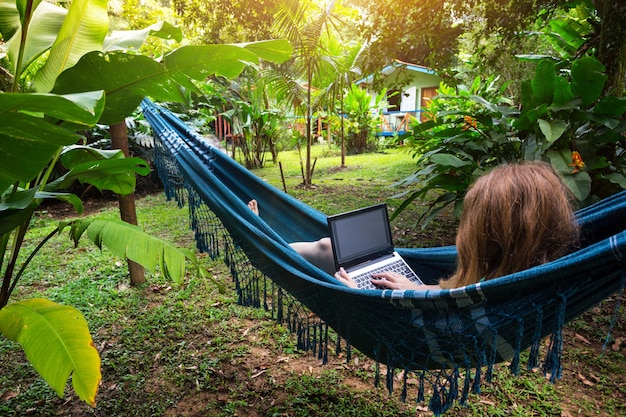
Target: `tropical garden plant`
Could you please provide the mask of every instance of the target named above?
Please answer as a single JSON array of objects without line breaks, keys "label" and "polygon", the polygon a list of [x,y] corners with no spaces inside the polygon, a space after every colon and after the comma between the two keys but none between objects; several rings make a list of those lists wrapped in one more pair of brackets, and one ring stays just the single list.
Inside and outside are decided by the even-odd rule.
[{"label": "tropical garden plant", "polygon": [[563,71],[551,60],[542,60],[537,64],[535,78],[522,84],[522,111],[515,125],[523,144],[523,158],[527,160],[547,159],[560,174],[578,201],[586,203],[608,196],[626,187],[626,138],[623,134],[626,130],[626,121],[623,116],[626,112],[626,98],[602,95],[607,78],[604,66],[593,57],[584,57],[574,61],[570,69]]},{"label": "tropical garden plant", "polygon": [[416,221],[424,227],[437,215],[451,204],[456,215],[460,213],[465,192],[471,183],[488,169],[501,163],[519,159],[521,145],[513,130],[513,119],[518,112],[504,93],[506,85],[499,87],[497,77],[491,77],[485,80],[476,77],[471,86],[459,86],[457,90],[442,83],[439,88],[438,95],[431,100],[426,111],[427,121],[420,123],[416,121],[411,123],[410,131],[398,138],[417,158],[417,172],[396,184],[406,186],[407,190],[394,196],[405,199],[397,212],[398,213],[416,199],[425,199],[431,191],[436,191],[439,195],[433,199],[428,209]]},{"label": "tropical garden plant", "polygon": [[224,85],[220,95],[227,109],[221,113],[230,123],[232,131],[235,135],[245,166],[250,169],[264,166],[267,151],[271,155],[273,162],[277,162],[277,141],[282,135],[281,129],[282,123],[285,119],[268,94],[266,79],[258,76],[261,69],[250,68],[240,75],[236,81],[220,79],[219,81]]},{"label": "tropical garden plant", "polygon": [[345,140],[346,152],[355,154],[374,151],[378,148],[378,139],[376,135],[379,125],[378,120],[381,110],[385,106],[387,90],[383,88],[374,98],[364,89],[355,84],[351,84],[343,99],[343,109],[345,117],[345,129],[347,136]]},{"label": "tropical garden plant", "polygon": [[[74,391],[83,401],[93,405],[101,376],[99,356],[90,336],[87,324],[78,310],[43,299],[23,300],[9,303],[9,299],[31,259],[48,239],[67,229],[74,242],[86,235],[100,247],[105,246],[114,254],[141,264],[150,269],[159,268],[164,275],[178,282],[185,276],[185,261],[191,261],[201,275],[211,278],[201,269],[193,253],[147,235],[141,229],[123,222],[97,219],[82,219],[62,222],[29,256],[20,253],[34,213],[44,199],[55,199],[69,202],[80,212],[83,204],[78,197],[62,191],[76,180],[123,195],[132,194],[135,186],[135,174],[145,175],[150,169],[140,158],[125,158],[120,151],[101,151],[82,146],[73,146],[82,139],[77,133],[99,123],[111,125],[123,121],[146,95],[159,99],[178,101],[184,99],[183,88],[194,89],[193,81],[217,73],[227,76],[237,76],[249,62],[258,62],[259,57],[280,62],[288,57],[291,51],[287,42],[272,41],[246,45],[215,45],[178,48],[158,62],[151,58],[126,52],[141,44],[150,33],[176,37],[176,30],[167,24],[158,24],[144,30],[108,35],[107,1],[74,0],[67,9],[45,1],[21,0],[0,2],[0,32],[3,38],[2,53],[4,73],[12,75],[9,90],[0,95],[0,119],[3,127],[0,137],[3,161],[0,166],[0,271],[3,275],[0,296],[0,330],[5,337],[20,343],[29,360],[44,379],[61,395],[71,374]],[[59,162],[67,170],[60,178],[52,178],[51,173]]]},{"label": "tropical garden plant", "polygon": [[367,44],[361,42],[345,45],[338,37],[328,36],[326,39],[326,48],[333,58],[326,60],[326,67],[322,72],[329,80],[325,89],[327,92],[326,106],[328,110],[326,115],[338,137],[336,139],[341,149],[341,167],[346,167],[346,118],[345,101],[346,91],[356,77],[363,76],[358,64],[361,55],[367,48]]}]

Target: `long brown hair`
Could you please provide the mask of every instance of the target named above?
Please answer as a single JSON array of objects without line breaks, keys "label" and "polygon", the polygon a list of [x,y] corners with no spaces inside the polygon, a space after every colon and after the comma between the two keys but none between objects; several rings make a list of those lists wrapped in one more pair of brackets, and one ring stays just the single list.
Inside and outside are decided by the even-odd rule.
[{"label": "long brown hair", "polygon": [[577,241],[578,229],[569,192],[554,170],[547,163],[527,162],[526,163],[501,165],[478,179],[468,191],[464,199],[464,205],[456,240],[458,255],[456,272],[453,276],[439,283],[443,288],[454,288],[475,283],[482,279],[487,280],[516,272],[554,260],[566,253]]}]

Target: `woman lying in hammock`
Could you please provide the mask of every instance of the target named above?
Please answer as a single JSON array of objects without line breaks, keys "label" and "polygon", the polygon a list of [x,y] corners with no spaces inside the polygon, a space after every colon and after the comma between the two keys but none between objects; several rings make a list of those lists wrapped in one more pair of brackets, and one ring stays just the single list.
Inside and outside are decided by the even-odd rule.
[{"label": "woman lying in hammock", "polygon": [[[393,272],[386,272],[373,275],[372,283],[378,287],[392,289],[416,289],[455,288],[506,275],[548,262],[559,258],[575,245],[579,231],[571,202],[569,191],[549,164],[537,162],[501,165],[478,179],[466,193],[456,241],[457,253],[457,270],[450,278],[440,281],[438,285],[417,285],[401,275]],[[293,242],[291,247],[311,263],[331,274],[350,287],[356,288],[356,284],[345,270],[334,271],[334,261],[330,238],[323,238],[314,242]],[[255,199],[247,204],[258,215],[259,209]]]}]

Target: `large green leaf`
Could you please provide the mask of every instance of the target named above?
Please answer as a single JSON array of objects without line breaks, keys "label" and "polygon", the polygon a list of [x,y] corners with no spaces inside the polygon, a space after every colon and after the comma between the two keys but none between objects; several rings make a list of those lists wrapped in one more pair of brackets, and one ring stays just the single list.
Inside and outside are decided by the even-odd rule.
[{"label": "large green leaf", "polygon": [[156,271],[158,267],[166,277],[178,283],[182,282],[185,272],[185,262],[187,258],[194,260],[195,256],[192,252],[185,249],[178,248],[169,243],[147,234],[138,227],[122,221],[97,219],[80,219],[73,224],[70,230],[70,236],[76,243],[86,231],[88,238],[99,247],[106,247],[115,255],[123,259],[129,259],[138,263],[150,270]]},{"label": "large green leaf", "polygon": [[38,206],[35,202],[26,208],[16,209],[9,209],[0,211],[0,236],[4,235],[10,232],[19,226],[25,223],[30,221],[32,215]]},{"label": "large green leaf", "polygon": [[[79,137],[73,132],[58,125],[56,119],[69,121],[86,126],[95,124],[104,108],[104,96],[101,90],[87,93],[62,96],[46,94],[0,94],[0,124],[3,128],[0,132],[0,153],[4,159],[0,167],[0,188],[4,189],[6,185],[16,181],[27,182],[34,178],[49,162],[52,157],[64,145],[75,143]],[[55,120],[40,117],[44,115],[49,116]]]},{"label": "large green leaf", "polygon": [[61,154],[60,159],[61,163],[67,168],[70,169],[80,164],[96,160],[113,159],[121,159],[125,158],[123,151],[118,149],[108,150],[98,149],[90,146],[72,145],[64,148]]},{"label": "large green leaf", "polygon": [[556,119],[550,120],[539,119],[538,121],[541,132],[543,133],[546,139],[548,145],[550,145],[560,138],[566,130],[568,126],[567,122],[563,120]]},{"label": "large green leaf", "polygon": [[456,155],[442,153],[438,153],[431,156],[431,162],[435,163],[435,164],[457,168],[473,164],[469,161],[464,161],[455,156]]},{"label": "large green leaf", "polygon": [[[145,56],[129,54],[117,51],[105,54],[97,52],[88,53],[73,67],[63,72],[59,77],[53,91],[57,93],[68,93],[98,89],[105,89],[107,96],[106,109],[101,118],[100,123],[111,125],[119,122],[132,113],[146,96],[163,101],[185,101],[186,97],[180,89],[180,85],[190,88],[195,88],[189,79],[202,80],[214,74],[232,77],[238,76],[247,64],[258,62],[258,57],[252,50],[256,44],[247,44],[245,48],[233,45],[210,45],[181,47],[166,56],[162,65]],[[264,56],[276,59],[279,63],[288,54],[275,52],[285,50],[285,41],[265,41],[256,49],[264,51]]]},{"label": "large green leaf", "polygon": [[[78,136],[61,128],[45,122],[44,120],[17,114],[11,117],[0,116],[0,123],[10,128],[0,134],[0,152],[3,157],[3,162],[0,166],[0,183],[6,185],[16,181],[27,182],[34,178],[46,165],[55,153],[62,145],[78,140]],[[42,132],[39,136],[35,135],[38,131]],[[19,126],[10,126],[14,123]],[[54,143],[58,141],[62,143]]]},{"label": "large green leaf", "polygon": [[[37,58],[52,47],[56,39],[63,22],[67,14],[67,9],[58,6],[43,0],[32,13],[30,23],[27,29],[28,30],[24,45],[21,45],[23,28],[22,22],[18,22],[19,25],[15,34],[8,42],[9,50],[9,57],[13,65],[13,73],[20,77],[29,65]],[[19,68],[15,67],[18,65],[20,49],[22,49],[22,60]],[[8,6],[6,11],[10,13]],[[17,15],[17,8],[15,12]]]},{"label": "large green leaf", "polygon": [[71,204],[78,214],[83,213],[83,204],[81,199],[77,195],[69,193],[55,192],[51,192],[44,191],[36,193],[35,198],[39,200],[47,200],[52,199],[62,201]]},{"label": "large green leaf", "polygon": [[542,60],[537,64],[535,76],[531,81],[532,92],[534,101],[534,106],[538,106],[541,104],[545,104],[549,105],[552,104],[555,88],[556,79],[555,66],[553,62],[549,60]]},{"label": "large green leaf", "polygon": [[[59,193],[43,191],[39,191],[35,188],[25,190],[20,188],[16,191],[11,187],[0,195],[0,216],[3,216],[5,211],[30,209],[32,207],[38,205],[38,200],[42,200],[53,199],[63,201],[71,204],[75,208],[77,212],[81,213],[83,209],[82,201],[76,195],[67,193]],[[0,223],[7,223],[4,217]],[[0,234],[4,233],[0,226]]]},{"label": "large green leaf", "polygon": [[583,99],[583,105],[588,106],[599,98],[602,93],[605,84],[608,77],[604,72],[605,68],[600,62],[593,58],[589,57],[584,57],[575,61],[572,65],[571,73],[572,75],[572,92]]},{"label": "large green leaf", "polygon": [[91,184],[101,190],[108,190],[120,195],[127,195],[133,193],[135,189],[136,181],[135,173],[145,176],[150,173],[150,168],[148,164],[140,158],[134,157],[133,158],[113,159],[108,159],[86,162],[73,166],[68,173],[64,175],[58,180],[50,184],[56,187],[64,188],[70,185],[75,181]]},{"label": "large green leaf", "polygon": [[584,35],[589,32],[589,25],[585,25],[578,21],[571,19],[552,19],[549,23],[555,33],[550,34],[555,41],[556,45],[553,45],[563,57],[573,57],[580,47],[585,41]]},{"label": "large green leaf", "polygon": [[[91,126],[95,124],[99,119],[104,106],[104,91],[88,90],[74,94],[61,95],[47,94],[14,94],[8,93],[0,94],[0,116],[9,114],[14,115],[17,113],[41,113],[59,120]],[[3,124],[3,129],[7,125]]]},{"label": "large green leaf", "polygon": [[[59,74],[66,69],[73,66],[86,52],[101,50],[103,42],[108,30],[107,0],[73,0],[48,57],[45,64],[37,73],[35,77],[35,88],[41,92],[47,92],[52,90],[55,81]],[[81,91],[89,91],[88,88]]]},{"label": "large green leaf", "polygon": [[13,192],[13,187],[9,188],[4,193],[0,194],[0,212],[7,210],[19,210],[27,208],[34,201],[37,190],[35,188],[26,190],[22,189]]},{"label": "large green leaf", "polygon": [[617,118],[621,118],[626,111],[626,97],[606,96],[608,97],[602,97],[592,111],[597,114],[600,114]]},{"label": "large green leaf", "polygon": [[21,26],[20,16],[14,0],[0,0],[0,33],[5,41],[9,41],[20,28]]},{"label": "large green leaf", "polygon": [[589,196],[591,189],[591,184],[592,180],[588,172],[584,171],[581,171],[576,173],[568,173],[563,175],[562,179],[566,186],[571,190],[574,195],[579,201],[583,201]]},{"label": "large green leaf", "polygon": [[626,178],[623,173],[619,172],[615,172],[608,175],[607,174],[607,179],[613,183],[618,184],[622,189],[626,189]]},{"label": "large green leaf", "polygon": [[259,57],[264,60],[276,63],[281,63],[286,61],[291,58],[293,51],[291,44],[285,40],[269,40],[267,41],[263,41],[241,44],[237,45],[243,47],[255,53]]},{"label": "large green leaf", "polygon": [[[185,260],[190,261],[201,276],[212,281],[221,292],[225,291],[224,285],[217,281],[203,269],[195,255],[192,251],[183,248],[179,248],[167,242],[145,233],[138,227],[119,220],[106,220],[94,218],[81,219],[71,223],[70,236],[76,244],[84,233],[100,248],[105,247],[121,258],[129,259],[154,272],[158,267],[165,277],[177,283],[181,283],[185,275]],[[59,224],[60,229],[66,226]]]},{"label": "large green leaf", "polygon": [[233,78],[239,75],[248,64],[255,64],[259,62],[258,56],[248,48],[243,48],[233,45],[204,45],[194,46],[193,45],[179,48],[165,56],[163,63],[169,74],[180,83],[185,85],[188,77],[196,80],[203,79],[210,75],[221,75],[229,78]]},{"label": "large green leaf", "polygon": [[116,50],[139,50],[148,36],[155,36],[167,39],[173,39],[179,42],[182,40],[182,33],[181,29],[166,22],[159,22],[144,29],[138,30],[114,31],[110,35],[106,37],[103,46],[103,51],[108,52]]},{"label": "large green leaf", "polygon": [[176,82],[170,78],[166,69],[157,62],[150,58],[142,55],[133,55],[117,51],[105,54],[98,52],[88,53],[73,67],[63,72],[58,78],[54,89],[54,93],[66,93],[96,89],[104,89],[107,95],[106,108],[102,115],[100,123],[110,125],[120,122],[134,111],[146,95],[158,100],[169,101],[184,101],[185,97]]},{"label": "large green leaf", "polygon": [[22,347],[29,361],[38,372],[61,397],[69,376],[72,375],[72,385],[79,398],[91,405],[95,405],[95,399],[101,378],[99,354],[94,345],[85,319],[79,311],[73,307],[60,305],[46,299],[31,299],[13,303],[0,310],[0,331],[8,338],[19,343]]},{"label": "large green leaf", "polygon": [[563,106],[571,102],[574,98],[571,88],[570,83],[565,78],[561,77],[555,77],[555,88],[553,100],[553,106]]}]

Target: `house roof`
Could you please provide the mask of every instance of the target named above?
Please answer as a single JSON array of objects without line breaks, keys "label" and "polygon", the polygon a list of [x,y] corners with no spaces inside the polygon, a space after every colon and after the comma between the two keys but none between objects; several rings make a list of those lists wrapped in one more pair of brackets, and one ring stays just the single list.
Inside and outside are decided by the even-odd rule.
[{"label": "house roof", "polygon": [[[400,68],[408,70],[422,73],[427,74],[436,75],[435,71],[427,67],[415,64],[405,62],[398,60],[394,60],[389,64],[381,69],[380,74],[387,76],[393,73]],[[368,84],[373,82],[375,74],[371,74],[366,77],[355,81],[356,84]]]}]

